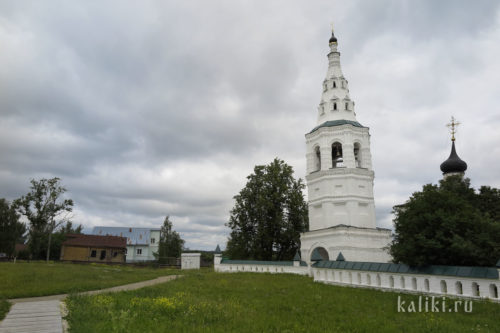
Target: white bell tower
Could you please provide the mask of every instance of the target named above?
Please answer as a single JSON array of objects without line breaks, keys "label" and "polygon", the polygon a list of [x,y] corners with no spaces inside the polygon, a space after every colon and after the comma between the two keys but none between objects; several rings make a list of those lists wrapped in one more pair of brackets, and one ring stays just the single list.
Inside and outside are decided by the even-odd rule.
[{"label": "white bell tower", "polygon": [[323,84],[321,100],[318,109],[317,125],[306,136],[307,181],[309,204],[309,232],[301,234],[301,250],[303,260],[310,261],[313,250],[317,248],[323,259],[334,260],[341,251],[346,261],[361,261],[386,262],[390,260],[388,253],[381,249],[391,241],[391,230],[376,228],[375,210],[373,192],[374,173],[372,169],[369,128],[362,125],[357,121],[354,109],[355,104],[349,94],[348,82],[344,76],[341,69],[337,40],[332,31],[332,35],[329,41],[328,70]]}]

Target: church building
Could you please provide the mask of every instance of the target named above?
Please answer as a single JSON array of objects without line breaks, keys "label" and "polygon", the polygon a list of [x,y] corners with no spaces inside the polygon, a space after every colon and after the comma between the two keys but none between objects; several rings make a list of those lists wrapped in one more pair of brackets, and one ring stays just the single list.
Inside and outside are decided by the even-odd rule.
[{"label": "church building", "polygon": [[[393,263],[388,248],[392,240],[391,229],[378,228],[376,224],[373,188],[375,176],[371,160],[369,128],[361,124],[356,117],[354,101],[350,97],[348,83],[341,70],[337,39],[333,33],[329,40],[328,69],[323,84],[316,125],[306,136],[306,179],[308,191],[309,219],[309,231],[300,234],[300,250],[292,261],[267,261],[223,259],[221,253],[214,253],[214,270],[218,272],[239,272],[284,273],[308,275],[318,282],[346,286],[406,292],[479,299],[486,298],[499,302],[500,276],[500,259],[494,267],[429,265],[424,267],[413,267],[400,263]],[[454,175],[464,175],[468,165],[458,157],[455,147],[455,129],[458,124],[453,117],[450,125],[452,136],[451,154],[440,166],[444,178]]]},{"label": "church building", "polygon": [[374,173],[371,160],[369,128],[359,123],[356,118],[355,103],[350,97],[348,82],[342,72],[337,39],[333,33],[329,40],[328,67],[326,77],[322,85],[322,94],[318,109],[316,126],[306,135],[307,183],[309,203],[309,231],[301,234],[301,258],[308,263],[315,260],[335,260],[339,255],[349,261],[380,262],[388,262],[392,259],[384,248],[391,242],[391,230],[377,227],[376,222],[373,192]]}]

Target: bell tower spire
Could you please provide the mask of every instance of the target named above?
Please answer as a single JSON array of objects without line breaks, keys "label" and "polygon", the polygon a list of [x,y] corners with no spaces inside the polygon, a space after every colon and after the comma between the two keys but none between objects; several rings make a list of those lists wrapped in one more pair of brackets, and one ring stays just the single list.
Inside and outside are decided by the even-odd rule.
[{"label": "bell tower spire", "polygon": [[332,29],[331,36],[329,40],[329,45],[330,51],[327,56],[328,58],[328,67],[326,76],[323,82],[323,89],[320,102],[318,108],[318,125],[326,121],[343,120],[356,121],[354,109],[355,102],[349,96],[348,82],[342,72],[340,60],[340,53],[338,50],[338,38],[334,35],[333,24]]}]

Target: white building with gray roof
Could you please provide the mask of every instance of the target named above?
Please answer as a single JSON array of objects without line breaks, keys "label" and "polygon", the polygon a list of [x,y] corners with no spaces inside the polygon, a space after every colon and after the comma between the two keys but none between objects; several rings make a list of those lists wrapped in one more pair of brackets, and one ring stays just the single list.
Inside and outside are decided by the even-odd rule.
[{"label": "white building with gray roof", "polygon": [[127,238],[127,245],[126,262],[138,262],[151,261],[155,260],[154,253],[158,252],[160,237],[160,228],[144,228],[122,227],[117,227],[95,226],[92,232],[93,235],[105,235],[125,237]]}]

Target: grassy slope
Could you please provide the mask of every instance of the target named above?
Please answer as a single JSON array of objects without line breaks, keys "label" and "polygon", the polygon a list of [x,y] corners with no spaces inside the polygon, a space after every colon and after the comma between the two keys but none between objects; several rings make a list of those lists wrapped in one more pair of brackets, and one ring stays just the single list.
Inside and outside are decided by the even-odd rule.
[{"label": "grassy slope", "polygon": [[151,279],[164,275],[173,274],[179,271],[159,269],[100,265],[82,265],[66,263],[0,263],[0,299],[50,295],[82,291],[93,290]]},{"label": "grassy slope", "polygon": [[[311,278],[282,274],[276,275],[249,273],[237,273],[227,274],[208,272],[193,272],[180,279],[160,285],[135,291],[89,297],[73,296],[67,301],[70,313],[68,319],[72,332],[224,332],[409,332],[460,332],[473,330],[488,331],[497,329],[500,316],[500,304],[473,302],[473,313],[412,313],[397,313],[397,298],[399,294],[372,290],[341,287],[311,282]],[[401,294],[406,301],[417,297]]]}]

